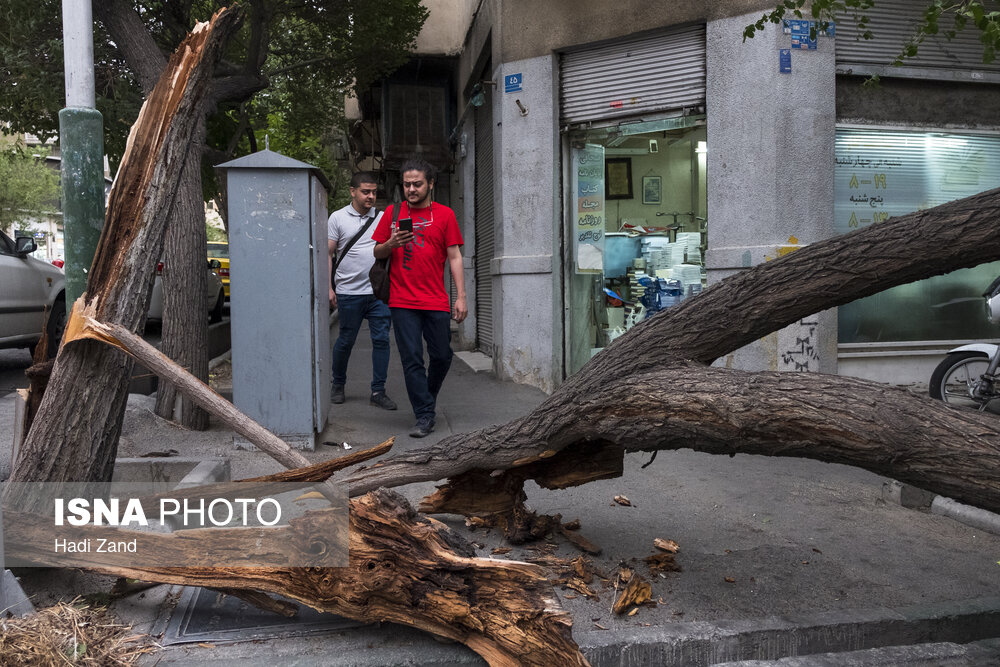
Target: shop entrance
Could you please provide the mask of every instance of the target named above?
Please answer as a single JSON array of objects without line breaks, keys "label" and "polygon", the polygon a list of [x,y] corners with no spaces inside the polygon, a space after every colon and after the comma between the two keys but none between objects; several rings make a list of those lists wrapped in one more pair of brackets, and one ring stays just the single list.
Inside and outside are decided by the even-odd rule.
[{"label": "shop entrance", "polygon": [[687,116],[651,121],[625,123],[603,128],[571,131],[565,136],[568,146],[567,255],[565,299],[566,375],[572,374],[618,336],[642,320],[701,291],[705,282],[704,259],[706,247],[707,211],[706,170],[707,139],[704,116]]}]

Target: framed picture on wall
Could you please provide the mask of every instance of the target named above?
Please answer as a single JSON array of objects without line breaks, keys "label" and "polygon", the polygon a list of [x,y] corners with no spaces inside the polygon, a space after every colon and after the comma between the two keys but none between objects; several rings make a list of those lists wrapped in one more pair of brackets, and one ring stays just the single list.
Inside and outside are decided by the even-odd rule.
[{"label": "framed picture on wall", "polygon": [[644,176],[642,180],[642,203],[648,205],[659,205],[662,203],[661,180],[661,176]]},{"label": "framed picture on wall", "polygon": [[631,158],[606,158],[605,163],[605,179],[606,189],[605,198],[609,200],[633,198],[632,185]]}]

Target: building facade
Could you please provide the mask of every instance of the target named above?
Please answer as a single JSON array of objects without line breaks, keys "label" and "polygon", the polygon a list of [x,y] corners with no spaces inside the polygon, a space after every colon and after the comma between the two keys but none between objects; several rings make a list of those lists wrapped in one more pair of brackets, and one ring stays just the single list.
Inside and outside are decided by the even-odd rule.
[{"label": "building facade", "polygon": [[[425,42],[414,61],[380,91],[383,146],[378,158],[388,170],[403,151],[420,147],[449,170],[438,197],[458,212],[464,235],[470,317],[459,329],[459,345],[486,353],[499,376],[551,391],[608,343],[643,318],[734,273],[825,238],[1000,185],[999,66],[985,64],[975,31],[928,41],[904,67],[890,67],[926,2],[879,0],[869,13],[875,40],[856,39],[857,28],[845,19],[824,35],[796,23],[768,28],[744,43],[743,30],[774,2],[637,2],[485,0],[432,5],[426,34],[448,34],[438,46]],[[899,383],[926,381],[943,350],[963,339],[995,338],[983,319],[978,295],[1000,270],[990,265],[901,287],[804,320],[716,362],[733,368],[837,372]],[[427,119],[437,113],[437,129],[415,123],[394,101],[393,86],[435,84],[441,111],[417,104]],[[435,18],[468,20],[459,48],[455,49],[455,26],[443,30]],[[430,131],[444,136],[434,145],[425,137]],[[863,85],[872,74],[880,77],[879,86]]]}]

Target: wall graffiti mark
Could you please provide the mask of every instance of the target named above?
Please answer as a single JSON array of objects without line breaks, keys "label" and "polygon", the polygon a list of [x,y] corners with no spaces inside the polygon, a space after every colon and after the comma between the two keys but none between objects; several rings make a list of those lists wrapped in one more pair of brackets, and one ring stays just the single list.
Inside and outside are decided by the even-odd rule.
[{"label": "wall graffiti mark", "polygon": [[781,353],[781,360],[783,365],[795,371],[810,371],[810,361],[819,361],[819,353],[814,341],[819,321],[808,321],[804,319],[799,321],[800,333],[795,335],[795,343]]}]

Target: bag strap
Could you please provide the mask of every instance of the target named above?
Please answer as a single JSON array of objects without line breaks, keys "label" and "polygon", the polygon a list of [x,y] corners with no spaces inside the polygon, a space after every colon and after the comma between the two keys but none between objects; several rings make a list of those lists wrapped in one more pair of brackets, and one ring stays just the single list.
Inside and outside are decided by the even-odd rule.
[{"label": "bag strap", "polygon": [[403,203],[402,201],[394,203],[394,211],[392,221],[392,228],[395,228],[400,215]]},{"label": "bag strap", "polygon": [[[391,234],[393,229],[395,229],[398,221],[403,203],[401,195],[401,190],[398,185],[395,194],[400,196],[398,201],[394,201],[393,206],[394,212],[393,210],[392,224],[390,230]],[[385,260],[386,270],[388,271],[389,263],[392,257],[392,252]]]},{"label": "bag strap", "polygon": [[338,255],[338,259],[334,265],[333,270],[335,272],[337,268],[352,247],[371,225],[378,216],[378,210],[374,208],[372,215],[369,217],[367,222],[358,233],[353,236],[349,241],[342,252]]}]

